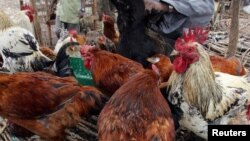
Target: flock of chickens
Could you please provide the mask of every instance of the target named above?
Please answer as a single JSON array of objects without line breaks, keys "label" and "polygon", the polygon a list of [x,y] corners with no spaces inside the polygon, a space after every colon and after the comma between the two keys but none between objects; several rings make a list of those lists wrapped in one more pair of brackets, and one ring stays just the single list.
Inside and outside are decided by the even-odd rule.
[{"label": "flock of chickens", "polygon": [[[176,137],[176,129],[183,128],[192,132],[203,139],[207,139],[208,133],[208,124],[250,124],[250,77],[246,70],[235,57],[224,58],[217,56],[209,56],[203,46],[207,36],[208,32],[201,29],[191,29],[176,41],[174,48],[170,49],[166,42],[147,31],[147,20],[143,0],[110,0],[118,10],[117,22],[119,33],[115,31],[115,20],[107,15],[103,15],[103,35],[92,31],[85,36],[79,35],[73,31],[65,32],[58,41],[54,51],[46,47],[40,47],[34,36],[32,29],[23,26],[9,17],[1,10],[0,15],[1,22],[0,27],[0,50],[2,58],[2,66],[0,74],[0,116],[7,119],[9,123],[16,124],[49,141],[65,141],[65,129],[76,126],[82,117],[86,117],[95,114],[99,115],[97,124],[99,141],[126,141],[130,140],[139,141],[174,141]],[[84,86],[78,83],[73,74],[73,70],[70,64],[69,57],[81,57],[84,62],[83,66],[91,72],[95,86]],[[19,14],[19,22],[31,24],[33,9],[26,5]],[[173,62],[166,54],[175,55]]]}]

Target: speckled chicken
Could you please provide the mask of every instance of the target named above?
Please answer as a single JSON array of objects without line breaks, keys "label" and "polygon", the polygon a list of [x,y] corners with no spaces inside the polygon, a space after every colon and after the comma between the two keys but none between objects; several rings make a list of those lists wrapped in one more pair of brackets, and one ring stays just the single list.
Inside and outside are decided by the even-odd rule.
[{"label": "speckled chicken", "polygon": [[63,77],[65,78],[58,77],[42,72],[20,72],[22,73],[10,74],[0,74],[0,115],[5,118],[6,118],[11,122],[23,127],[32,132],[38,135],[44,139],[51,141],[63,141],[65,137],[64,130],[69,127],[74,127],[79,121],[82,116],[86,116],[92,112],[95,112],[101,109],[107,99],[103,94],[94,87],[90,87],[80,86],[73,77]]},{"label": "speckled chicken", "polygon": [[224,73],[214,72],[212,66],[209,56],[202,45],[202,44],[206,39],[208,32],[201,29],[190,30],[187,33],[185,32],[182,38],[178,39],[175,44],[175,48],[178,53],[174,60],[173,65],[174,70],[168,81],[170,86],[168,90],[169,90],[168,100],[174,107],[173,113],[178,119],[180,126],[185,128],[193,132],[197,135],[207,140],[208,130],[208,125],[211,124],[250,124],[249,116],[250,82],[249,75],[243,76],[235,76]]},{"label": "speckled chicken", "polygon": [[1,20],[0,25],[0,52],[2,56],[3,60],[3,65],[2,67],[14,73],[14,72],[27,71],[39,71],[43,70],[43,68],[49,65],[52,61],[42,53],[39,49],[39,45],[33,34],[28,30],[17,26],[13,24],[11,20],[4,12],[0,12],[0,16]]}]

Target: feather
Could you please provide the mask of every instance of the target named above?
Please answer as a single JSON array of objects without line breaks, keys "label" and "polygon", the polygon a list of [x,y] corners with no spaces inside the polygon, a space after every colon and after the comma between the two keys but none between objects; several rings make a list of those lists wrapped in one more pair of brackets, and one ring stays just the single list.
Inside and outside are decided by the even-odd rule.
[{"label": "feather", "polygon": [[3,58],[3,67],[4,67],[12,72],[21,71],[34,71],[41,70],[49,64],[51,63],[51,60],[43,54],[41,53],[39,49],[39,45],[37,41],[30,31],[27,30],[20,27],[11,27],[1,32],[0,33],[1,38],[0,40],[1,44],[0,45],[0,51]]},{"label": "feather", "polygon": [[0,20],[1,18],[0,27],[0,31],[1,31],[13,26],[14,25],[10,18],[9,19],[8,15],[6,15],[1,9],[0,12]]},{"label": "feather", "polygon": [[[207,124],[249,124],[246,113],[247,111],[247,105],[249,105],[250,95],[250,84],[247,80],[247,76],[235,76],[223,73],[217,72],[214,73],[210,59],[208,54],[204,48],[200,43],[196,42],[196,39],[193,40],[195,34],[190,34],[191,37],[187,37],[190,35],[185,33],[185,39],[179,39],[176,45],[177,49],[179,53],[178,59],[186,60],[192,58],[194,54],[198,55],[198,60],[187,62],[189,63],[185,71],[181,72],[172,71],[173,72],[169,79],[170,89],[168,98],[171,104],[172,104],[183,112],[178,118],[180,119],[179,121],[180,125],[192,131],[201,137],[207,139]],[[197,30],[197,34],[202,34],[202,37],[204,32],[198,31]],[[204,40],[203,36],[202,38],[198,38],[202,41]]]}]

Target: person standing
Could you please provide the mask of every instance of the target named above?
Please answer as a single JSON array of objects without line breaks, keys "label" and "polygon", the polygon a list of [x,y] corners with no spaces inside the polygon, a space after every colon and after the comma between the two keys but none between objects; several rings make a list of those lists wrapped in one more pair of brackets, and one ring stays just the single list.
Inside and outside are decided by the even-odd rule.
[{"label": "person standing", "polygon": [[84,4],[85,0],[60,0],[57,5],[56,15],[55,28],[55,32],[58,38],[60,38],[60,36],[62,29],[71,30],[75,30],[78,32],[80,32],[80,18],[82,18],[84,13]]}]

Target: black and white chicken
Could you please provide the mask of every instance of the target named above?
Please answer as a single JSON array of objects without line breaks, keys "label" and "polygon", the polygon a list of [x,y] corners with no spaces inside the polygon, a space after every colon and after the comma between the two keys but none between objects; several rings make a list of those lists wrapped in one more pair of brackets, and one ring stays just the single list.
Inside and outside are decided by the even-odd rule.
[{"label": "black and white chicken", "polygon": [[3,12],[0,12],[0,19],[2,20],[0,23],[0,28],[1,26],[0,33],[0,52],[2,56],[3,60],[3,65],[2,67],[8,70],[13,73],[21,71],[38,71],[43,70],[43,68],[48,66],[51,62],[51,60],[43,54],[41,53],[39,49],[39,45],[36,39],[32,33],[26,29],[14,25],[10,18]]},{"label": "black and white chicken", "polygon": [[73,69],[70,63],[70,58],[72,57],[77,58],[81,58],[80,49],[80,45],[75,36],[77,33],[74,31],[72,31],[62,30],[60,39],[58,40],[54,50],[54,52],[56,55],[52,69],[52,70],[55,74],[56,75],[61,77],[72,76],[73,74]]},{"label": "black and white chicken", "polygon": [[48,66],[51,62],[51,60],[43,54],[41,53],[39,49],[39,45],[32,33],[27,30],[20,27],[11,27],[5,30],[1,31],[0,32],[0,50],[3,60],[3,65],[2,67],[14,73],[14,72],[27,71],[36,71],[43,70],[43,68]]}]

